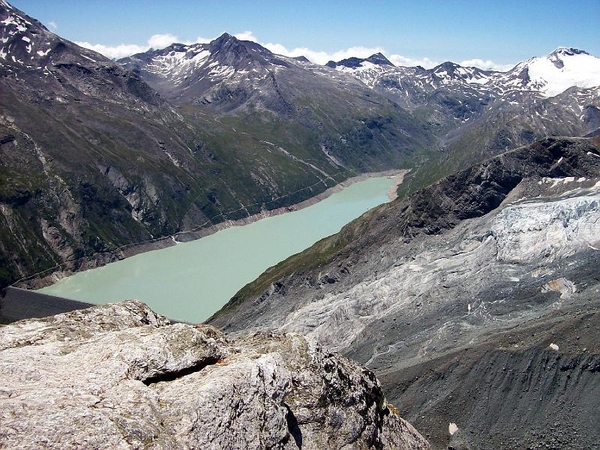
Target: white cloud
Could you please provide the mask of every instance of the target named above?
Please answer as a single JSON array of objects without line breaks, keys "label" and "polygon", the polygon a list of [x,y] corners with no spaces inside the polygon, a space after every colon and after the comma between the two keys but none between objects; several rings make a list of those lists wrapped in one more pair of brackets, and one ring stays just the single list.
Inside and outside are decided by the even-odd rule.
[{"label": "white cloud", "polygon": [[243,31],[234,35],[237,39],[242,40],[256,42],[258,43],[258,39],[255,37],[251,31]]},{"label": "white cloud", "polygon": [[48,25],[51,30],[54,31],[58,29],[58,26],[56,22],[55,21],[51,21],[47,23],[49,24]]},{"label": "white cloud", "polygon": [[162,49],[174,43],[179,42],[178,37],[172,34],[168,33],[166,34],[156,34],[150,37],[147,42],[149,47],[155,49]]},{"label": "white cloud", "polygon": [[[272,43],[260,44],[274,53],[292,57],[304,56],[314,63],[323,65],[330,61],[339,61],[351,57],[366,58],[376,53],[381,53],[386,54],[385,49],[378,47],[352,47],[334,52],[328,52],[316,51],[306,48],[296,48],[289,50],[281,44]],[[427,69],[433,68],[442,63],[427,57],[418,58],[406,57],[395,53],[387,58],[396,66],[403,66],[408,67],[421,66]],[[471,59],[457,63],[463,66],[472,66],[488,70],[507,71],[513,68],[515,64],[497,64],[490,60],[475,59]],[[251,32],[244,32],[249,36],[251,36],[253,41],[258,42]]]},{"label": "white cloud", "polygon": [[100,44],[92,44],[88,42],[75,42],[82,47],[93,50],[109,58],[113,59],[117,59],[121,58],[146,51],[149,49],[149,46],[141,46],[133,44],[122,44],[115,46],[107,46]]},{"label": "white cloud", "polygon": [[402,56],[403,55],[394,54],[389,57],[389,59],[394,65],[398,66],[413,67],[417,66],[421,66],[427,69],[430,69],[440,64],[439,62],[430,59],[426,57],[420,58],[414,58]]},{"label": "white cloud", "polygon": [[351,57],[365,58],[379,52],[383,52],[384,50],[378,47],[373,48],[363,47],[352,47],[334,52],[333,53],[320,51],[315,51],[304,47],[296,48],[289,50],[281,44],[267,43],[262,45],[274,53],[292,57],[304,56],[312,62],[314,63],[323,65],[330,61],[339,61]]},{"label": "white cloud", "polygon": [[[426,57],[422,58],[412,58],[399,55],[392,55],[389,59],[395,66],[406,66],[411,67],[419,65],[427,69],[430,69],[440,64],[440,61],[436,61]],[[500,64],[496,63],[491,60],[486,60],[475,58],[458,62],[457,62],[460,66],[467,67],[475,67],[486,70],[507,71],[513,68],[515,64]]]},{"label": "white cloud", "polygon": [[100,44],[94,44],[87,42],[77,42],[75,43],[81,46],[96,51],[111,59],[117,59],[133,55],[134,54],[144,52],[150,49],[162,49],[174,43],[181,43],[185,44],[202,43],[210,42],[210,39],[199,37],[194,42],[186,41],[182,41],[175,35],[169,33],[152,35],[148,40],[146,45],[128,44],[121,44],[114,46],[108,46]]},{"label": "white cloud", "polygon": [[[304,47],[289,49],[279,43],[261,43],[252,31],[243,31],[234,35],[237,39],[250,41],[258,43],[274,53],[291,57],[304,56],[314,63],[323,65],[330,61],[339,61],[351,57],[366,58],[376,53],[386,53],[382,47],[366,47],[358,46],[332,52],[317,51]],[[156,34],[149,38],[146,45],[128,44],[122,44],[115,46],[107,46],[100,44],[93,44],[86,42],[76,42],[80,46],[94,50],[112,59],[118,59],[138,53],[147,51],[151,48],[156,49],[162,49],[176,42],[188,44],[209,42],[213,39],[198,37],[193,42],[180,40],[177,36],[170,33]],[[411,67],[421,66],[427,69],[433,68],[441,63],[427,57],[417,58],[393,54],[387,58],[395,65]],[[497,64],[490,60],[476,59],[470,59],[458,63],[463,66],[473,66],[483,69],[506,71],[511,69],[515,65]]]},{"label": "white cloud", "polygon": [[515,64],[501,64],[495,63],[490,60],[484,60],[476,58],[474,59],[466,60],[459,63],[461,66],[468,67],[476,67],[481,69],[490,70],[503,71],[507,71],[513,68]]}]

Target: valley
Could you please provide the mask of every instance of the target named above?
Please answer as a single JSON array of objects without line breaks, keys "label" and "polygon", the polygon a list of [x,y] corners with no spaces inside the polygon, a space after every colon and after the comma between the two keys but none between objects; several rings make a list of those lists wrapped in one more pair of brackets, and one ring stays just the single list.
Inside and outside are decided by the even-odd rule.
[{"label": "valley", "polygon": [[[114,61],[63,39],[8,4],[3,2],[2,112],[0,127],[2,159],[2,250],[6,255],[0,273],[0,290],[20,279],[22,286],[44,286],[53,272],[85,270],[161,244],[162,238],[181,233],[199,234],[215,225],[298,204],[360,173],[412,169],[399,193],[408,194],[462,167],[548,135],[583,136],[596,131],[600,124],[598,87],[592,85],[599,60],[580,50],[561,48],[547,56],[524,61],[509,72],[493,72],[445,63],[433,69],[395,67],[382,55],[315,66],[306,59],[279,56],[253,42],[242,41],[226,33],[208,44],[177,44]],[[589,75],[574,76],[581,65],[590,67]],[[576,84],[556,96],[554,91],[571,82]]]},{"label": "valley", "polygon": [[125,298],[134,298],[144,302],[155,311],[172,319],[192,323],[201,323],[220,309],[239,289],[259,276],[263,271],[284,259],[309,247],[316,242],[339,231],[341,227],[369,209],[390,200],[387,194],[397,183],[390,177],[371,177],[351,184],[315,204],[270,217],[264,217],[251,223],[234,225],[208,236],[188,242],[182,241],[187,236],[175,236],[170,247],[133,256],[96,269],[75,274],[37,292],[94,304],[103,304],[117,302]]},{"label": "valley", "polygon": [[[576,48],[561,47],[498,72],[447,61],[430,68],[394,65],[382,52],[315,65],[308,58],[279,55],[258,43],[225,33],[207,42],[172,44],[114,60],[65,39],[5,1],[0,2],[0,292],[12,286],[31,289],[50,285],[62,277],[160,248],[209,242],[206,236],[217,230],[298,209],[355,179],[375,173],[405,173],[391,200],[373,208],[329,236],[279,256],[226,295],[224,308],[189,319],[184,308],[176,318],[205,325],[173,324],[137,300],[5,325],[0,300],[1,368],[12,382],[0,388],[0,401],[12,409],[10,420],[19,421],[16,397],[42,409],[32,390],[38,369],[46,375],[42,387],[59,395],[60,411],[44,405],[63,421],[78,421],[92,411],[114,442],[134,448],[158,440],[163,445],[214,445],[225,448],[333,448],[510,449],[598,449],[600,397],[600,58]],[[20,433],[0,424],[0,438],[39,447],[36,433]],[[210,409],[217,399],[227,399],[216,424],[201,421],[203,398]],[[49,442],[67,438],[40,422],[26,425]],[[63,385],[72,377],[78,397],[61,404]],[[144,405],[151,420],[130,421],[132,405]],[[236,243],[237,250],[263,253],[259,240]],[[169,263],[178,275],[187,269],[187,255]],[[165,282],[160,301],[175,303],[173,290]],[[226,445],[234,423],[239,444]],[[13,356],[39,364],[14,366]],[[209,250],[202,262],[210,265],[217,252]],[[309,221],[327,220],[328,211],[314,215]],[[111,349],[98,357],[97,342]],[[315,398],[312,383],[324,387]]]},{"label": "valley", "polygon": [[[154,90],[141,76],[106,58],[60,38],[6,3],[2,7],[2,37],[6,54],[2,59],[3,90],[0,99],[3,113],[0,122],[3,181],[0,191],[2,202],[2,262],[0,288],[36,274],[34,281],[61,270],[81,270],[123,257],[122,247],[143,244],[178,233],[199,230],[230,220],[238,220],[267,211],[294,205],[317,195],[347,179],[364,173],[406,168],[427,152],[428,133],[405,111],[381,96],[373,96],[370,90],[349,76],[346,84],[314,73],[299,62],[287,62],[276,72],[268,64],[280,61],[267,51],[249,56],[246,44],[226,35],[210,46],[216,63],[228,54],[227,64],[241,64],[250,59],[262,69],[256,85],[240,86],[235,75],[215,78],[198,97],[198,102],[178,100]],[[240,104],[235,96],[211,97],[214,92],[243,91],[256,97]],[[309,83],[310,89],[300,89],[300,83]],[[203,95],[213,99],[203,105]]]}]

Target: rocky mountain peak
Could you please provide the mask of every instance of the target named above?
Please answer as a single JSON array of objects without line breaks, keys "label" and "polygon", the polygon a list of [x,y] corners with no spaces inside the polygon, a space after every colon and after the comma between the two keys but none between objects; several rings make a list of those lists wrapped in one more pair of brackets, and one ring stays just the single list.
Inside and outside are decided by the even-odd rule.
[{"label": "rocky mountain peak", "polygon": [[484,84],[489,78],[490,72],[474,67],[465,67],[453,62],[447,61],[426,72],[426,73],[430,75],[433,83],[440,83],[445,84],[451,82],[451,83]]},{"label": "rocky mountain peak", "polygon": [[258,66],[263,67],[273,64],[280,65],[286,65],[288,64],[264,47],[252,41],[241,40],[227,33],[225,33],[210,43],[207,48],[211,55],[210,60],[219,64],[230,67],[237,71],[242,70],[248,70],[252,67]]},{"label": "rocky mountain peak", "polygon": [[588,53],[582,50],[577,49],[573,48],[559,47],[554,51],[547,56],[547,59],[551,61],[554,65],[559,70],[564,68],[564,59],[578,55],[589,55]]},{"label": "rocky mountain peak", "polygon": [[564,47],[558,47],[558,48],[553,51],[553,52],[549,54],[549,57],[556,56],[571,56],[583,54],[585,55],[589,55],[589,53],[583,50],[578,49],[574,48]]},{"label": "rocky mountain peak", "polygon": [[75,64],[81,67],[94,66],[116,66],[112,61],[100,54],[88,49],[83,48],[71,42],[61,38],[47,29],[44,25],[5,2],[0,7],[0,65],[5,67],[11,72],[23,70],[41,70],[47,72],[65,64],[70,65]]},{"label": "rocky mountain peak", "polygon": [[352,57],[341,60],[337,62],[334,61],[330,61],[325,65],[332,68],[343,67],[351,69],[363,68],[365,62],[367,62],[379,66],[387,66],[392,68],[395,67],[383,54],[379,52],[368,57],[369,58],[364,58]]},{"label": "rocky mountain peak", "polygon": [[0,64],[2,61],[10,63],[25,65],[30,64],[45,53],[44,49],[40,49],[40,44],[55,36],[50,32],[39,22],[33,19],[5,2],[0,3]]},{"label": "rocky mountain peak", "polygon": [[272,53],[258,44],[251,41],[241,40],[228,33],[225,33],[220,36],[209,43],[208,49],[214,54],[221,52],[233,52],[239,55],[244,54],[249,55],[251,51],[258,51],[262,53]]},{"label": "rocky mountain peak", "polygon": [[432,69],[432,72],[436,74],[441,73],[447,73],[453,75],[456,70],[460,67],[462,67],[455,63],[450,61],[446,61]]},{"label": "rocky mountain peak", "polygon": [[372,55],[365,60],[374,64],[385,66],[389,66],[394,67],[394,64],[389,61],[381,52],[379,52]]},{"label": "rocky mountain peak", "polygon": [[158,101],[156,94],[137,75],[122,68],[113,61],[94,51],[81,47],[74,43],[60,37],[50,31],[39,22],[6,3],[0,8],[0,65],[16,87],[20,86],[19,79],[25,79],[28,85],[22,95],[29,96],[35,91],[34,87],[39,88],[39,93],[49,89],[62,103],[82,96],[104,100],[108,98],[119,103],[134,99],[154,104]]},{"label": "rocky mountain peak", "polygon": [[226,45],[232,45],[237,42],[240,42],[237,38],[230,34],[226,32],[222,34],[222,35],[210,42],[211,48],[216,49],[220,48]]}]

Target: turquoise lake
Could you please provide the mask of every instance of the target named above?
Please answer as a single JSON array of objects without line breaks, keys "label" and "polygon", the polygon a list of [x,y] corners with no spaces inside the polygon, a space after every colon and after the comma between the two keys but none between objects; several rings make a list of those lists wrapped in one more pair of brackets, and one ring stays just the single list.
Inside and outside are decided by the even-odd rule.
[{"label": "turquoise lake", "polygon": [[129,299],[139,299],[149,305],[152,309],[173,319],[195,323],[204,321],[217,311],[246,284],[257,278],[262,272],[286,258],[307,248],[319,240],[337,232],[346,224],[373,207],[389,201],[388,193],[395,183],[391,177],[377,177],[357,182],[313,205],[299,210],[263,219],[247,225],[232,227],[191,242],[181,243],[169,248],[147,252],[95,269],[79,273],[63,279],[52,286],[39,290],[44,293],[95,304],[103,304]]}]

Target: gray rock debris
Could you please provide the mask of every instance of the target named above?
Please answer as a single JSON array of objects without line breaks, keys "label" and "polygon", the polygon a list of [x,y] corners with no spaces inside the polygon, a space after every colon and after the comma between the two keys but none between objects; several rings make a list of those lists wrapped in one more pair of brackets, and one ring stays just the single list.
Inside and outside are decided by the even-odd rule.
[{"label": "gray rock debris", "polygon": [[429,445],[412,426],[396,415],[388,404],[373,373],[339,356],[325,353],[320,348],[310,346],[301,336],[256,334],[237,341],[229,341],[213,327],[170,323],[140,302],[128,301],[39,319],[25,320],[0,328],[0,448],[99,448],[298,449],[428,449]]}]

